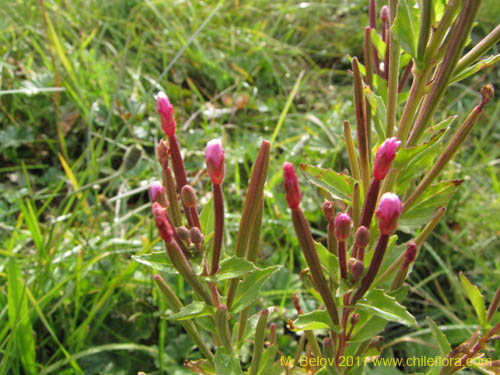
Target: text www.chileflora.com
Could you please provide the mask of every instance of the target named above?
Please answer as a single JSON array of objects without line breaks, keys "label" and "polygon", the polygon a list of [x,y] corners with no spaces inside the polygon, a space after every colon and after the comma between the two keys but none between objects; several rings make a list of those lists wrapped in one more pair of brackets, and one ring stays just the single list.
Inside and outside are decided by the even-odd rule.
[{"label": "text www.chileflora.com", "polygon": [[[436,356],[437,357],[416,356],[405,358],[377,358],[369,360],[351,356],[340,356],[335,362],[335,358],[301,356],[296,360],[289,356],[288,357],[282,356],[279,363],[283,367],[295,366],[304,367],[315,367],[334,366],[345,367],[360,366],[364,361],[364,364],[370,363],[376,367],[398,367],[405,366],[412,367],[453,366],[464,365],[459,358],[451,358]],[[466,366],[491,366],[492,361],[488,358],[468,358]]]}]

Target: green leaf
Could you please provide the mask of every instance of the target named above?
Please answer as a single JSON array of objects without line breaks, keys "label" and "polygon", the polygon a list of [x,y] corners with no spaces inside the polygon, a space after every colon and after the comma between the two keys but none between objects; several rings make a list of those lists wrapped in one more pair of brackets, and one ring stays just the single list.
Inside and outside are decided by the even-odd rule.
[{"label": "green leaf", "polygon": [[181,308],[177,313],[171,314],[167,317],[170,320],[187,320],[201,317],[214,314],[215,310],[213,306],[211,306],[204,302],[199,301],[195,301],[190,304]]},{"label": "green leaf", "polygon": [[29,314],[28,301],[22,276],[14,256],[10,258],[7,264],[8,274],[7,298],[8,304],[7,308],[8,312],[9,322],[18,357],[20,358],[24,369],[24,373],[29,374],[38,374],[36,363],[35,341]]},{"label": "green leaf", "polygon": [[152,268],[155,270],[169,274],[176,274],[177,272],[170,261],[165,251],[161,251],[157,252],[153,252],[149,254],[146,254],[134,256],[131,257],[137,262],[143,264]]},{"label": "green leaf", "polygon": [[[429,142],[418,145],[405,148],[401,148],[397,153],[393,163],[393,167],[398,168],[404,168],[407,166],[412,164],[412,160],[416,158],[426,150],[437,142],[443,136],[445,131],[442,129],[433,135]],[[454,119],[449,118],[450,122]],[[440,122],[439,126],[443,126]]]},{"label": "green leaf", "polygon": [[319,329],[331,329],[339,333],[341,332],[340,327],[333,324],[327,311],[325,310],[316,310],[311,312],[300,315],[294,322],[295,328],[293,331],[299,331]]},{"label": "green leaf", "polygon": [[399,224],[402,227],[410,228],[427,223],[431,218],[438,207],[442,206],[446,207],[457,187],[462,184],[463,180],[453,180],[449,181],[442,181],[436,184],[430,185],[415,203],[411,207],[408,211],[404,213],[400,219]]},{"label": "green leaf", "polygon": [[500,54],[490,56],[481,60],[475,64],[457,73],[452,79],[448,85],[451,85],[464,79],[476,73],[481,70],[494,65],[500,60]]},{"label": "green leaf", "polygon": [[349,205],[353,197],[352,196],[353,185],[355,181],[353,178],[347,175],[335,172],[330,169],[325,169],[318,167],[311,166],[306,164],[301,164],[300,167],[301,170],[309,181],[331,194],[333,198],[342,200]]},{"label": "green leaf", "polygon": [[202,233],[208,235],[213,232],[214,228],[214,218],[213,199],[211,198],[205,205],[202,210],[199,216]]},{"label": "green leaf", "polygon": [[432,141],[437,135],[439,135],[442,130],[447,130],[451,125],[458,117],[458,115],[453,115],[442,121],[437,124],[431,126],[427,128],[424,132],[424,140],[428,141]]},{"label": "green leaf", "polygon": [[242,276],[257,269],[253,263],[248,261],[241,257],[232,256],[221,261],[220,265],[220,269],[214,277],[207,277],[207,279],[217,282]]},{"label": "green leaf", "polygon": [[374,45],[377,52],[378,58],[382,61],[384,61],[386,53],[386,44],[382,39],[381,37],[375,29],[371,29],[371,38],[373,45]]},{"label": "green leaf", "polygon": [[396,298],[389,296],[379,289],[374,289],[368,293],[364,302],[356,304],[356,307],[363,311],[366,311],[378,316],[388,321],[393,321],[412,327],[417,327],[417,323],[414,317],[408,312],[406,308],[397,302]]},{"label": "green leaf", "polygon": [[338,282],[338,276],[339,264],[338,259],[335,255],[331,253],[319,242],[315,242],[316,248],[319,259],[322,266],[327,272],[327,274],[334,276],[334,282]]},{"label": "green leaf", "polygon": [[477,287],[470,283],[470,282],[462,272],[460,272],[460,277],[463,287],[468,298],[475,310],[478,319],[482,327],[487,328],[488,324],[486,318],[486,312],[484,298]]},{"label": "green leaf", "polygon": [[269,346],[264,352],[263,352],[259,366],[258,374],[263,375],[267,375],[271,373],[271,369],[273,365],[276,354],[278,349],[278,345],[277,344]]},{"label": "green leaf", "polygon": [[427,317],[427,322],[428,324],[434,339],[439,348],[440,354],[443,357],[447,356],[450,352],[451,350],[451,346],[448,341],[446,337],[433,320],[429,317]]},{"label": "green leaf", "polygon": [[272,274],[282,267],[280,264],[275,266],[269,267],[263,269],[259,269],[249,274],[245,279],[239,286],[231,307],[231,312],[236,313],[253,303],[259,297],[260,289],[263,285],[269,278]]},{"label": "green leaf", "polygon": [[384,330],[387,324],[387,320],[378,316],[376,316],[366,311],[360,311],[360,318],[353,331],[353,334],[351,340],[353,342],[361,342],[372,338],[377,335]]},{"label": "green leaf", "polygon": [[397,13],[392,30],[401,47],[413,57],[416,57],[416,53],[418,40],[418,36],[420,24],[418,10],[415,6],[415,0],[400,0],[398,6]]},{"label": "green leaf", "polygon": [[368,100],[371,107],[372,117],[374,121],[375,125],[375,129],[380,140],[386,138],[385,134],[386,110],[386,106],[381,96],[377,95],[368,88],[365,91],[365,96]]},{"label": "green leaf", "polygon": [[218,347],[216,353],[214,360],[215,372],[218,375],[243,375],[240,365],[240,361],[238,357],[235,353],[230,353],[223,347]]}]

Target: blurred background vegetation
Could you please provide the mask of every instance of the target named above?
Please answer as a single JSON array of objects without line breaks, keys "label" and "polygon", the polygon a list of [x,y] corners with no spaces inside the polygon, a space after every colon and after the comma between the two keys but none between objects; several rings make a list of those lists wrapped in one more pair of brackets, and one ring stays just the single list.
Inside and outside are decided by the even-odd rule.
[{"label": "blurred background vegetation", "polygon": [[[131,256],[161,249],[150,215],[146,185],[160,176],[153,149],[162,134],[155,108],[154,93],[164,89],[176,108],[178,132],[190,180],[196,180],[202,206],[210,198],[208,180],[202,176],[205,142],[218,136],[224,139],[228,166],[224,188],[228,206],[226,250],[231,246],[252,162],[261,139],[270,139],[277,129],[267,187],[261,263],[286,265],[265,289],[262,306],[279,306],[272,316],[280,331],[280,343],[285,353],[293,353],[297,338],[285,329],[286,319],[294,316],[290,301],[291,293],[302,288],[297,273],[303,267],[281,189],[281,166],[284,161],[305,162],[341,170],[347,167],[342,121],[354,119],[348,55],[362,57],[362,30],[367,21],[367,0],[272,1],[76,0],[3,0],[0,13],[0,275],[0,374],[24,374],[16,347],[20,346],[40,365],[40,373],[133,374],[142,371],[153,374],[190,374],[182,365],[185,357],[198,358],[191,342],[179,326],[159,318],[166,307],[153,286],[150,269],[134,261]],[[409,303],[419,322],[431,315],[444,329],[453,344],[458,344],[475,325],[474,314],[457,281],[460,269],[491,299],[500,279],[500,186],[498,168],[500,160],[500,102],[497,98],[483,115],[464,148],[444,174],[466,180],[450,204],[447,215],[423,249],[410,280],[412,287]],[[478,101],[478,90],[486,81],[500,87],[499,67],[484,70],[474,77],[451,88],[438,116],[457,114],[461,120]],[[395,355],[426,355],[429,330],[412,332],[393,324],[387,328],[384,348]],[[472,40],[476,42],[500,22],[500,1],[484,0]],[[324,238],[325,223],[320,211],[321,195],[303,180],[306,211],[316,235]],[[133,169],[118,173],[126,148],[140,143],[146,154]],[[7,279],[19,282],[18,306],[8,295]],[[12,329],[8,318],[18,307],[26,318]],[[182,279],[168,278],[181,297],[186,296]],[[300,75],[301,81],[295,94],[292,89]],[[75,189],[87,184],[91,186],[75,193]],[[105,184],[95,182],[112,176]]]}]

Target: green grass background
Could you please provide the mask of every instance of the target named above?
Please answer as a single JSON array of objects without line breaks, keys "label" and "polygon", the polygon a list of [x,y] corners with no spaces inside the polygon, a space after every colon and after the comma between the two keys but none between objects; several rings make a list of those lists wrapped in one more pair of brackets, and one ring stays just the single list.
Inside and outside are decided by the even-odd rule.
[{"label": "green grass background", "polygon": [[[205,142],[216,137],[224,138],[228,171],[224,186],[228,209],[226,249],[231,247],[250,170],[261,139],[275,137],[267,188],[261,263],[286,265],[265,290],[262,305],[282,307],[274,316],[281,333],[286,319],[293,316],[289,300],[292,292],[301,287],[297,275],[299,254],[283,196],[280,167],[284,161],[303,162],[343,170],[348,164],[341,131],[343,119],[354,120],[348,55],[362,56],[362,27],[367,21],[366,1],[249,1],[67,0],[3,0],[0,13],[0,374],[24,374],[22,361],[41,374],[134,374],[141,370],[153,374],[184,374],[183,358],[196,358],[191,342],[178,326],[159,318],[166,307],[152,284],[151,270],[133,261],[130,256],[161,249],[150,215],[147,192],[148,181],[160,178],[153,148],[162,135],[155,109],[154,92],[164,89],[176,107],[178,133],[190,180],[196,179],[202,207],[210,198],[207,178],[200,177]],[[451,203],[447,215],[425,246],[411,278],[410,308],[420,322],[430,315],[444,328],[453,344],[458,344],[475,325],[474,311],[465,298],[456,275],[462,269],[490,300],[500,280],[500,188],[498,168],[500,157],[500,100],[493,100],[462,150],[442,176],[466,179]],[[461,120],[478,101],[478,89],[487,81],[499,87],[500,70],[492,67],[451,88],[437,117],[458,114]],[[429,333],[424,325],[417,333],[390,325],[384,345],[388,353],[426,354]],[[321,200],[317,191],[302,180],[305,210],[316,235],[324,235],[325,226],[319,209]],[[500,2],[484,0],[472,41],[477,41],[500,22]],[[139,143],[146,153],[137,166],[116,176],[126,148]],[[297,339],[287,334],[280,335],[281,347],[292,353]],[[182,280],[170,276],[169,281],[182,298],[187,297]],[[230,102],[244,102],[240,110],[231,110]],[[75,187],[88,184],[92,187],[75,194]],[[111,176],[109,182],[93,186],[97,180]],[[301,80],[295,95],[291,91],[299,76]],[[53,87],[61,87],[65,91],[51,92]]]}]

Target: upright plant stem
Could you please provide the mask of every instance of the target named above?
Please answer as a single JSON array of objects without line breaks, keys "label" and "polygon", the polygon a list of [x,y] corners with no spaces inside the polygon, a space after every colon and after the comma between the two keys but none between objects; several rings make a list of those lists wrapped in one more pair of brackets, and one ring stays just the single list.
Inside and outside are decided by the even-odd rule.
[{"label": "upright plant stem", "polygon": [[328,287],[327,282],[324,276],[319,258],[317,254],[316,249],[308,223],[301,209],[291,209],[292,219],[297,236],[311,273],[315,284],[321,296],[327,311],[332,321],[336,325],[340,324],[336,304]]},{"label": "upright plant stem", "polygon": [[[397,99],[398,95],[399,70],[400,52],[400,46],[393,33],[391,27],[389,30],[389,55],[388,78],[387,104],[386,133],[386,138],[393,137],[396,121]],[[396,15],[398,2],[397,0],[390,0],[390,13],[391,25],[393,24]],[[387,70],[387,67],[383,68]]]},{"label": "upright plant stem", "polygon": [[213,184],[213,196],[214,218],[214,237],[212,255],[211,270],[210,274],[213,275],[218,271],[222,247],[224,228],[224,201],[222,189],[221,184]]},{"label": "upright plant stem", "polygon": [[[214,355],[206,345],[195,325],[192,320],[185,320],[180,322],[184,328],[191,338],[193,339],[201,353],[211,362],[213,361]],[[175,313],[179,311],[183,306],[181,302],[173,291],[170,287],[160,275],[155,275],[154,280],[165,297],[168,305],[171,310]]]},{"label": "upright plant stem", "polygon": [[480,0],[466,0],[453,29],[449,43],[443,60],[439,67],[430,93],[426,97],[423,103],[416,121],[411,133],[407,141],[407,146],[415,145],[419,140],[424,130],[430,123],[431,118],[441,100],[455,69],[457,62],[461,55],[475,19],[481,2]]},{"label": "upright plant stem", "polygon": [[493,87],[490,85],[486,85],[481,89],[482,99],[480,104],[475,107],[460,127],[457,132],[447,145],[445,149],[431,169],[427,173],[416,188],[406,200],[403,206],[403,211],[406,212],[416,201],[454,155],[462,144],[476,123],[485,106],[491,99],[493,95]]},{"label": "upright plant stem", "polygon": [[500,41],[500,24],[492,31],[464,56],[460,59],[455,69],[455,73],[462,71],[478,59],[485,53]]},{"label": "upright plant stem", "polygon": [[358,147],[360,158],[361,176],[363,184],[363,190],[365,196],[368,189],[370,178],[369,155],[366,122],[366,111],[362,77],[360,72],[358,59],[354,56],[352,63],[352,68],[354,80],[354,96],[356,119],[358,143]]},{"label": "upright plant stem", "polygon": [[[248,190],[244,205],[236,240],[235,251],[236,256],[244,257],[248,244],[248,240],[256,219],[259,207],[256,203],[259,198],[263,197],[264,186],[268,171],[270,156],[271,143],[265,140],[262,143],[253,168]],[[232,302],[237,290],[238,282],[238,278],[230,279],[227,297],[227,305],[230,310]]]}]

